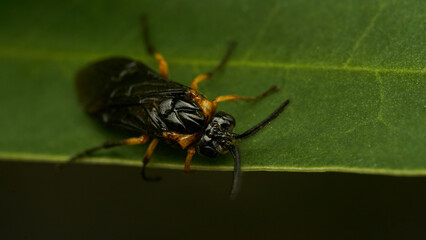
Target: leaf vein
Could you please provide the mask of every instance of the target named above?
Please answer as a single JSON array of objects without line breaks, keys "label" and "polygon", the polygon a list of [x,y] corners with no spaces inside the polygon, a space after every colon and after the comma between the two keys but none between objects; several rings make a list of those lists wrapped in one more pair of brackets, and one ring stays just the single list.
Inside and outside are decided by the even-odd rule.
[{"label": "leaf vein", "polygon": [[385,4],[382,4],[376,13],[370,21],[369,25],[367,26],[361,35],[355,43],[350,54],[350,55],[346,61],[343,66],[346,67],[347,67],[352,60],[355,52],[356,52],[360,45],[360,44],[371,30],[374,26],[377,19],[383,10],[385,6]]},{"label": "leaf vein", "polygon": [[379,72],[376,71],[375,74],[375,78],[378,83],[379,97],[379,109],[377,115],[376,120],[384,124],[387,128],[391,128],[390,124],[385,121],[382,114],[383,110],[383,103],[384,97],[383,86],[383,82]]},{"label": "leaf vein", "polygon": [[[230,61],[227,66],[236,67],[267,68],[289,69],[312,70],[335,71],[346,71],[380,73],[416,74],[426,74],[426,69],[415,69],[393,68],[377,68],[373,67],[351,66],[323,65],[296,63],[275,62],[261,61]],[[7,59],[34,59],[38,60],[42,59],[62,61],[66,60],[73,61],[91,61],[102,58],[109,55],[117,55],[113,53],[106,53],[102,54],[96,53],[61,52],[47,52],[35,50],[30,50],[18,49],[11,47],[0,47],[0,58]],[[194,59],[178,58],[168,58],[168,63],[175,64],[193,66],[217,66],[217,60]],[[147,57],[140,59],[145,62],[154,62],[153,59]],[[129,56],[137,59],[141,56]]]},{"label": "leaf vein", "polygon": [[272,20],[276,15],[280,7],[279,2],[278,0],[276,3],[269,12],[263,26],[260,29],[258,33],[255,38],[255,40],[251,46],[250,46],[246,52],[245,57],[244,55],[243,60],[248,60],[251,55],[256,46],[257,46],[265,34],[268,27],[272,21]]}]

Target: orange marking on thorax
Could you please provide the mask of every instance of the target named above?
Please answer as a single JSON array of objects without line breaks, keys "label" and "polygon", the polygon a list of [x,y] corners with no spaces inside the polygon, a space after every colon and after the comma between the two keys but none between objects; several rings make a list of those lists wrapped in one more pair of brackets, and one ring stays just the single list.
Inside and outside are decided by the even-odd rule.
[{"label": "orange marking on thorax", "polygon": [[207,99],[200,94],[196,91],[194,90],[190,90],[187,94],[188,97],[193,101],[200,105],[206,118],[207,122],[209,122],[211,118],[214,114],[216,110],[217,106],[217,104],[216,102],[212,102]]}]

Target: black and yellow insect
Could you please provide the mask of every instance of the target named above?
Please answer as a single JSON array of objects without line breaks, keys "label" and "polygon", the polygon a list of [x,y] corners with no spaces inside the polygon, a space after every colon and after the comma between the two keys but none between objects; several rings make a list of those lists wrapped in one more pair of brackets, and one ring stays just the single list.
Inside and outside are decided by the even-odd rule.
[{"label": "black and yellow insect", "polygon": [[158,142],[163,141],[187,149],[187,155],[184,167],[184,172],[189,172],[191,160],[196,151],[208,157],[215,157],[219,154],[231,152],[234,158],[234,178],[231,194],[235,194],[239,184],[240,166],[240,160],[238,148],[234,145],[235,141],[251,136],[280,114],[290,101],[286,101],[273,112],[270,116],[243,134],[232,133],[235,123],[234,117],[226,113],[216,111],[219,102],[240,100],[249,101],[259,99],[278,89],[275,85],[265,92],[255,97],[243,97],[235,95],[220,96],[211,101],[198,92],[198,84],[202,81],[209,78],[224,66],[231,54],[236,44],[231,42],[228,50],[219,65],[210,72],[197,76],[188,87],[168,79],[168,66],[163,56],[154,50],[149,38],[146,17],[142,17],[142,27],[147,51],[158,60],[160,74],[154,71],[142,63],[132,59],[120,57],[114,57],[96,62],[83,69],[77,74],[75,83],[79,100],[88,114],[96,120],[108,126],[116,126],[128,129],[138,133],[138,137],[112,142],[108,142],[80,153],[69,160],[68,163],[100,149],[124,145],[134,145],[143,144],[151,140],[143,161],[142,176],[145,180],[152,180],[145,175],[145,169]]}]

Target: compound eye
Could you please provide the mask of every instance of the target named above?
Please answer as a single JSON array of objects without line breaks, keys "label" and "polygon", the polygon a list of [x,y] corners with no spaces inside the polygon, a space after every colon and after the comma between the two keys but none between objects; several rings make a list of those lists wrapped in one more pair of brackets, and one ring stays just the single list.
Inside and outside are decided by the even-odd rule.
[{"label": "compound eye", "polygon": [[213,158],[217,156],[218,153],[217,153],[216,149],[212,148],[214,147],[208,146],[201,146],[199,150],[200,153],[205,156]]},{"label": "compound eye", "polygon": [[224,119],[231,125],[235,125],[235,119],[230,115],[228,114],[224,116]]},{"label": "compound eye", "polygon": [[228,129],[230,126],[229,122],[225,121],[224,121],[220,123],[220,127],[223,129]]},{"label": "compound eye", "polygon": [[226,118],[224,115],[224,117],[219,123],[222,129],[232,129],[235,125],[235,121],[232,117],[230,118]]}]

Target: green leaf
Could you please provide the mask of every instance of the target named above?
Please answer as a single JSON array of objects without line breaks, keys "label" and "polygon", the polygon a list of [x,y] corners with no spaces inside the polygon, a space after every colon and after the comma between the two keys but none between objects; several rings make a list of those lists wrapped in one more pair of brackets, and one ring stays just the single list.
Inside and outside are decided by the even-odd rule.
[{"label": "green leaf", "polygon": [[[239,44],[226,69],[200,85],[200,91],[210,99],[220,95],[234,94],[253,96],[273,85],[280,85],[280,91],[258,102],[221,103],[219,109],[231,113],[237,120],[236,132],[243,132],[266,117],[287,98],[292,100],[285,112],[255,136],[240,143],[244,170],[291,171],[332,171],[402,175],[426,175],[426,59],[425,34],[426,5],[424,1],[300,0],[274,1],[227,0],[197,1],[77,1],[3,1],[0,10],[0,106],[2,112],[0,126],[0,159],[8,160],[45,161],[60,162],[85,149],[99,144],[104,141],[124,138],[123,134],[108,131],[90,120],[78,105],[73,88],[73,78],[78,69],[93,61],[110,56],[126,56],[138,59],[157,69],[156,62],[145,53],[141,39],[139,20],[140,12],[148,13],[153,41],[156,47],[168,60],[172,79],[188,85],[196,75],[210,70],[218,63],[230,40],[237,40]],[[99,152],[81,162],[139,165],[147,146],[129,146]],[[152,166],[182,169],[186,152],[161,143],[153,155]],[[232,158],[228,155],[214,159],[209,159],[196,155],[192,169],[232,170]]]}]

